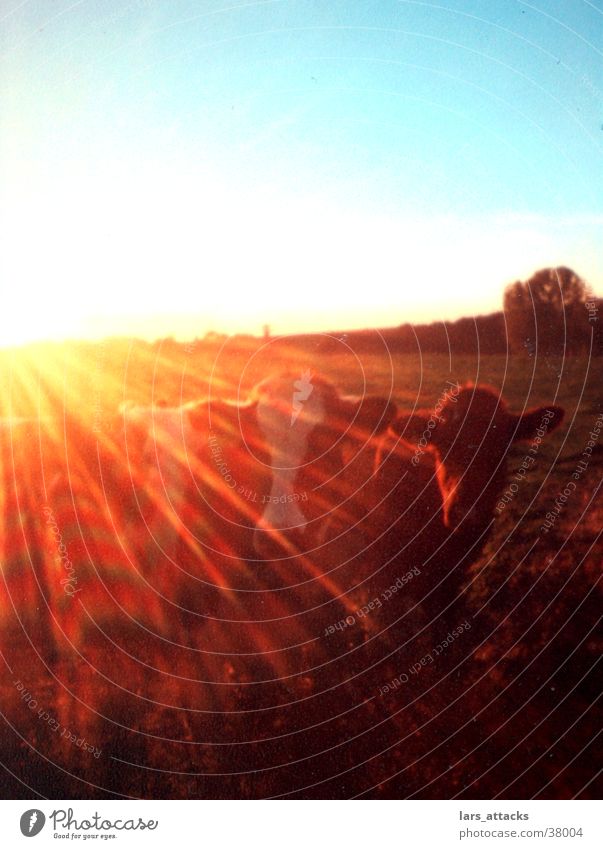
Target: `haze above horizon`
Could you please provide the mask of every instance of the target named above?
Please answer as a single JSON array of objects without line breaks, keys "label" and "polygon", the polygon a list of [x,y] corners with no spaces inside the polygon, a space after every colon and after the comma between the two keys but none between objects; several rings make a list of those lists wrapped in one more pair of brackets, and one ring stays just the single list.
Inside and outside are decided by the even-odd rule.
[{"label": "haze above horizon", "polygon": [[389,326],[488,313],[501,308],[503,286],[546,266],[569,265],[600,295],[603,291],[600,247],[603,218],[603,57],[595,35],[603,32],[603,6],[586,0],[493,3],[488,0],[442,0],[438,3],[385,0],[271,0],[237,5],[213,0],[136,0],[129,2],[16,2],[0,17],[1,97],[0,137],[2,306],[0,346],[39,339],[92,338],[117,334],[185,338],[211,331],[259,333],[267,323],[275,334]]}]

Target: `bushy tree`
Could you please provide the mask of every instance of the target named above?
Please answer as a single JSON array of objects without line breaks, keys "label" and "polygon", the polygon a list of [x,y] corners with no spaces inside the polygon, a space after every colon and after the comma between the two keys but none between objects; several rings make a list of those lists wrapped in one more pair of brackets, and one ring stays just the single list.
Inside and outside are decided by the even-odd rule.
[{"label": "bushy tree", "polygon": [[504,295],[504,309],[510,348],[516,352],[523,351],[534,356],[537,352],[540,356],[581,353],[589,349],[591,333],[586,305],[587,291],[584,281],[572,270],[566,267],[541,269],[525,282],[517,281],[506,288]]}]

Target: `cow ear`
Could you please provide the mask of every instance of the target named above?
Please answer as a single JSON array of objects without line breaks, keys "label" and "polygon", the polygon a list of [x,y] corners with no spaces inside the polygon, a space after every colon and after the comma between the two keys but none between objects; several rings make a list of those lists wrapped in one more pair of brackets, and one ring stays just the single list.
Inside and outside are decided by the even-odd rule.
[{"label": "cow ear", "polygon": [[551,405],[553,406],[536,408],[527,412],[520,416],[517,416],[516,426],[514,430],[513,441],[531,440],[537,435],[542,436],[549,432],[554,430],[560,425],[563,420],[565,411],[562,407]]},{"label": "cow ear", "polygon": [[427,418],[419,413],[404,413],[397,417],[391,426],[392,431],[407,442],[414,444],[418,442],[427,428]]},{"label": "cow ear", "polygon": [[384,397],[376,396],[366,396],[362,398],[343,398],[342,401],[345,408],[345,417],[349,419],[350,425],[354,433],[360,433],[371,436],[383,433],[395,420],[397,413],[397,407],[394,402]]}]

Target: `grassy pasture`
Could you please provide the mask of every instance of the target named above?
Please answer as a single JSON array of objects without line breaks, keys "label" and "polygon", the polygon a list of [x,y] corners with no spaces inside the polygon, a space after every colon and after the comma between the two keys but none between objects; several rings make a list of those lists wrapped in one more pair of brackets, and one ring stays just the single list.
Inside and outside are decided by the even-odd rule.
[{"label": "grassy pasture", "polygon": [[[198,659],[187,654],[167,683],[164,675],[111,654],[45,666],[43,650],[38,655],[26,637],[3,645],[0,697],[3,705],[2,756],[5,772],[0,782],[5,796],[94,797],[248,797],[279,795],[327,797],[499,797],[587,798],[597,795],[597,735],[601,726],[600,628],[603,507],[601,453],[595,450],[550,530],[542,532],[543,522],[575,470],[603,407],[603,365],[600,359],[536,360],[496,356],[396,355],[382,349],[355,355],[347,350],[329,355],[302,347],[276,351],[251,343],[222,351],[169,345],[156,349],[114,343],[77,349],[57,346],[2,356],[5,413],[57,417],[64,405],[92,422],[112,412],[124,397],[144,404],[161,398],[171,404],[211,394],[237,397],[269,373],[283,369],[320,371],[344,392],[391,394],[402,407],[433,407],[449,381],[487,383],[501,389],[512,410],[553,403],[566,407],[565,424],[540,445],[536,461],[496,519],[495,529],[483,553],[467,573],[466,590],[457,618],[472,625],[436,658],[433,651],[448,635],[417,612],[404,618],[394,644],[379,654],[378,671],[363,677],[350,654],[351,698],[335,701],[315,699],[322,673],[305,672],[280,681],[265,692],[222,664],[229,697],[199,679]],[[510,456],[511,475],[518,469],[527,449],[517,444]],[[324,641],[322,661],[327,665],[342,643]],[[382,690],[404,672],[409,682]],[[169,668],[168,651],[154,665]],[[346,680],[344,662],[334,674]],[[249,671],[263,680],[267,669]],[[101,750],[98,758],[83,743]]]}]

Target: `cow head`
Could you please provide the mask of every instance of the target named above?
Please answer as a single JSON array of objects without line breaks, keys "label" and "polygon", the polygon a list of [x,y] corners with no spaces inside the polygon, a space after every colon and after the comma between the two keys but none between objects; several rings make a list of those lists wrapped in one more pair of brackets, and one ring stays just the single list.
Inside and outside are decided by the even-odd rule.
[{"label": "cow head", "polygon": [[310,551],[325,541],[328,528],[337,526],[339,505],[346,498],[344,469],[349,450],[367,444],[373,435],[381,433],[393,422],[397,411],[393,402],[378,396],[353,397],[340,396],[334,386],[323,378],[306,372],[300,376],[286,375],[267,379],[256,387],[253,395],[257,400],[257,422],[270,458],[271,485],[268,502],[258,522],[254,537],[254,547],[259,556],[272,557],[279,551]]},{"label": "cow head", "polygon": [[489,387],[467,385],[463,387],[457,384],[450,389],[432,411],[401,415],[393,425],[395,432],[414,447],[413,462],[418,465],[423,454],[432,451],[435,455],[438,480],[443,499],[444,523],[450,529],[454,529],[463,523],[463,529],[482,527],[492,518],[497,500],[507,482],[507,455],[512,444],[518,441],[539,440],[560,425],[565,410],[555,405],[533,409],[522,414],[511,413],[499,392]]}]

